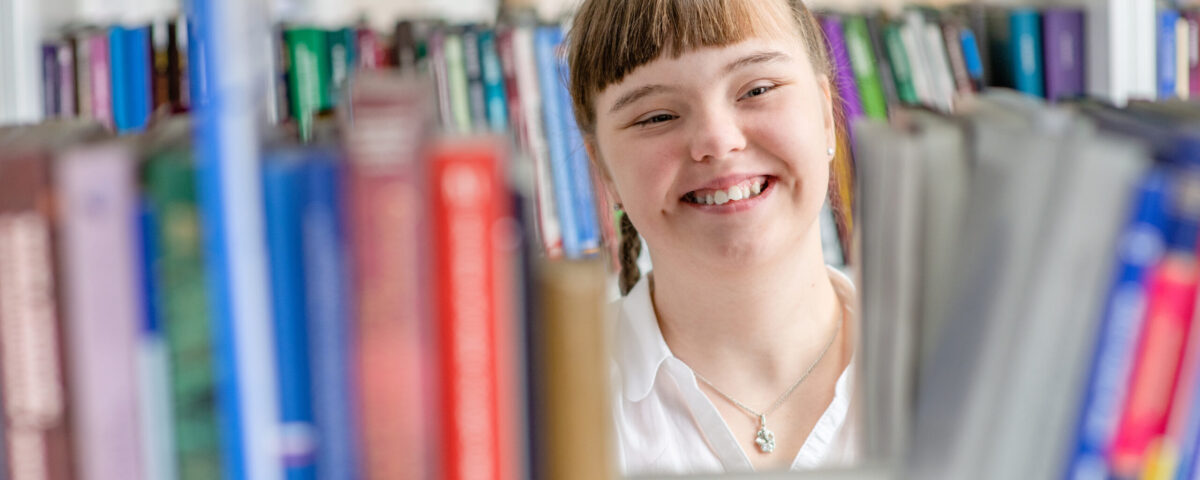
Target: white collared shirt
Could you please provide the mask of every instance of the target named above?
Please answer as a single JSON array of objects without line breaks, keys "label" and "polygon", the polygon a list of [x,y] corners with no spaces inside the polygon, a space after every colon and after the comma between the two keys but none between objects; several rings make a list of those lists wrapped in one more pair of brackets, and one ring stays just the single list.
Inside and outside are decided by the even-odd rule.
[{"label": "white collared shirt", "polygon": [[[627,296],[615,302],[618,309],[614,366],[614,414],[619,468],[624,475],[661,474],[681,474],[753,471],[753,466],[712,402],[701,390],[692,369],[671,353],[661,333],[652,303],[647,280],[644,275]],[[847,465],[857,456],[854,422],[850,415],[854,365],[853,359],[836,381],[834,398],[821,416],[791,464],[791,471]],[[850,278],[830,267],[830,277],[838,297],[848,302],[855,298],[855,290]],[[843,306],[853,322],[855,307],[852,303]]]}]

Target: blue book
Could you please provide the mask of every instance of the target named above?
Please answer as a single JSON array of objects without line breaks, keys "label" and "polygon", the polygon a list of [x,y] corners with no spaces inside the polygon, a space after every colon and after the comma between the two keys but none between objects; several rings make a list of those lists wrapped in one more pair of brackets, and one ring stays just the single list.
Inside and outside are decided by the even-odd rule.
[{"label": "blue book", "polygon": [[[572,204],[564,207],[574,208],[579,230],[580,248],[584,254],[592,254],[599,251],[601,242],[600,226],[597,217],[597,207],[587,153],[571,107],[564,107],[564,129],[567,135],[568,164],[571,174],[571,183]],[[566,59],[561,56],[557,58],[558,76],[563,80],[558,91],[560,104],[566,106],[573,105],[566,84],[569,74]]]},{"label": "blue book", "polygon": [[489,29],[479,33],[479,50],[482,69],[487,121],[490,130],[495,133],[503,133],[507,131],[508,114],[507,109],[507,101],[502,68],[497,48],[495,30]]},{"label": "blue book", "polygon": [[564,254],[567,258],[581,258],[583,251],[583,237],[577,211],[573,206],[572,185],[566,125],[565,115],[571,115],[566,110],[570,104],[562,101],[562,97],[557,90],[566,88],[559,74],[556,52],[563,40],[562,30],[554,26],[543,26],[536,29],[534,35],[534,45],[542,102],[545,136],[548,144],[554,196],[561,229]]},{"label": "blue book", "polygon": [[282,425],[283,465],[287,480],[312,480],[316,478],[315,453],[316,438],[309,359],[309,343],[304,270],[305,253],[302,246],[306,177],[304,152],[295,148],[269,152],[263,164],[263,187],[269,267],[272,295],[280,409]]},{"label": "blue book", "polygon": [[1037,97],[1044,97],[1043,72],[1043,56],[1041,20],[1041,16],[1038,11],[1028,8],[1019,8],[1011,11],[1009,15],[1010,41],[1009,46],[1014,88],[1019,91]]},{"label": "blue book", "polygon": [[264,69],[258,68],[259,53],[268,50],[269,27],[264,0],[208,0],[189,2],[196,41],[189,48],[199,48],[197,76],[207,87],[199,108],[194,110],[198,197],[202,224],[210,307],[223,478],[227,480],[277,480],[284,475],[278,448],[280,426],[274,339],[266,259],[259,146],[259,115],[266,107],[259,88],[267,82]]},{"label": "blue book", "polygon": [[1168,218],[1167,207],[1171,176],[1168,169],[1158,168],[1151,171],[1139,186],[1131,215],[1118,241],[1116,272],[1101,318],[1073,441],[1074,448],[1065,479],[1107,478],[1108,455],[1124,403],[1128,379],[1131,372],[1144,309],[1145,282],[1149,273],[1163,255]]},{"label": "blue book", "polygon": [[1158,12],[1157,59],[1157,76],[1158,96],[1161,100],[1176,97],[1177,67],[1176,50],[1177,46],[1176,31],[1176,24],[1179,18],[1178,10],[1164,9]]},{"label": "blue book", "polygon": [[974,33],[970,28],[964,27],[960,32],[960,41],[968,74],[976,89],[982,89],[984,81],[984,68],[979,47]]},{"label": "blue book", "polygon": [[313,410],[318,437],[317,452],[317,478],[325,480],[350,480],[359,478],[357,458],[358,420],[353,414],[354,393],[351,342],[350,292],[348,288],[348,264],[341,189],[343,172],[336,155],[332,152],[317,150],[305,167],[307,195],[304,210],[302,239],[304,251],[311,377],[313,392]]},{"label": "blue book", "polygon": [[128,28],[114,26],[109,28],[109,38],[112,102],[115,128],[118,133],[136,132],[144,130],[148,123],[152,108],[150,48],[150,27]]}]

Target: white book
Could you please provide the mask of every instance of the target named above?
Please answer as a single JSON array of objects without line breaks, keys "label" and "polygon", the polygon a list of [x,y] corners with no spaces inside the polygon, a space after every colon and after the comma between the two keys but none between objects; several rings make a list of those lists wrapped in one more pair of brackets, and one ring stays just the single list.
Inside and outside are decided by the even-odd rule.
[{"label": "white book", "polygon": [[1126,1],[1127,7],[1131,9],[1129,18],[1132,23],[1132,41],[1133,51],[1129,62],[1117,67],[1126,69],[1133,74],[1133,85],[1129,96],[1134,99],[1154,100],[1158,98],[1157,86],[1158,62],[1157,50],[1158,36],[1157,7],[1156,2],[1147,0],[1141,1]]},{"label": "white book", "polygon": [[899,25],[899,31],[902,44],[909,57],[910,68],[915,92],[920,103],[933,108],[936,104],[936,95],[930,74],[931,70],[926,59],[925,50],[921,48],[920,33],[921,29],[915,26],[910,21]]},{"label": "white book", "polygon": [[924,45],[931,70],[931,74],[936,92],[936,106],[939,111],[946,112],[951,112],[956,91],[952,72],[948,60],[944,36],[939,25],[926,23],[924,27],[925,31],[925,38]]},{"label": "white book", "polygon": [[537,222],[540,239],[544,248],[550,252],[562,252],[562,233],[558,218],[550,167],[549,149],[543,126],[543,120],[539,79],[534,50],[533,29],[527,25],[520,25],[513,30],[513,55],[516,71],[517,84],[525,126],[524,147],[534,162],[536,183],[535,190],[535,197],[537,205]]},{"label": "white book", "polygon": [[31,123],[40,121],[43,117],[42,92],[41,44],[43,28],[41,2],[25,0],[0,0],[0,124]]}]

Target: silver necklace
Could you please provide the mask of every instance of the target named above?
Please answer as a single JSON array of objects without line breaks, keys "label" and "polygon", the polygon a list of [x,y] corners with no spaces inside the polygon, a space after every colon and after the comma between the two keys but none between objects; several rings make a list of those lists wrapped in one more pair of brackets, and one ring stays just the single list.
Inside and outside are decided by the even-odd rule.
[{"label": "silver necklace", "polygon": [[823,358],[834,342],[840,331],[843,320],[839,318],[835,331],[819,355],[798,380],[786,391],[765,411],[760,413],[750,408],[722,391],[698,372],[693,371],[696,377],[730,402],[759,420],[759,428],[756,434],[755,442],[762,453],[771,453],[775,448],[775,434],[766,427],[766,416],[774,412],[797,388],[811,373]]}]

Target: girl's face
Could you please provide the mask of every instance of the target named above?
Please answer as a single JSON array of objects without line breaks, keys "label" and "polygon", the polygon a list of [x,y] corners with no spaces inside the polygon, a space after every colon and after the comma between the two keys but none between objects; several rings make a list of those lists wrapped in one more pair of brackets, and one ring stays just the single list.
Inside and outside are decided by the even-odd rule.
[{"label": "girl's face", "polygon": [[825,77],[816,75],[799,40],[753,38],[724,47],[698,49],[672,59],[668,54],[638,68],[595,96],[596,132],[588,143],[589,153],[607,169],[608,185],[656,256],[668,248],[673,258],[680,251],[688,261],[736,268],[754,265],[798,248],[804,236],[815,233],[817,217],[825,198],[829,175],[829,148],[836,144],[829,83]]}]

